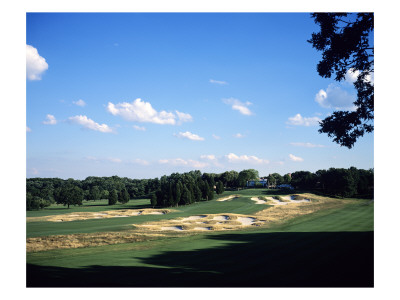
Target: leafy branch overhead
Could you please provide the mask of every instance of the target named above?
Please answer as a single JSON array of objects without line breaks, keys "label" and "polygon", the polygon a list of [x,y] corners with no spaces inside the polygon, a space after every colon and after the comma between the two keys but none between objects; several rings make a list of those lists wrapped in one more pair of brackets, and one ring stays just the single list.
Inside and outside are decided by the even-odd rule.
[{"label": "leafy branch overhead", "polygon": [[352,148],[359,137],[374,130],[373,122],[374,116],[374,87],[371,81],[371,76],[374,71],[374,45],[373,41],[374,19],[373,13],[360,13],[356,14],[340,13],[313,13],[311,15],[316,24],[320,25],[320,32],[312,34],[311,39],[307,41],[317,50],[322,52],[322,59],[317,66],[317,70],[320,76],[326,78],[330,78],[335,75],[334,80],[339,81],[344,80],[347,73],[352,72],[357,75],[357,79],[354,83],[354,86],[357,91],[357,99],[354,103],[356,109],[353,111],[336,111],[330,116],[321,121],[319,132],[328,134],[335,142],[345,147]]}]

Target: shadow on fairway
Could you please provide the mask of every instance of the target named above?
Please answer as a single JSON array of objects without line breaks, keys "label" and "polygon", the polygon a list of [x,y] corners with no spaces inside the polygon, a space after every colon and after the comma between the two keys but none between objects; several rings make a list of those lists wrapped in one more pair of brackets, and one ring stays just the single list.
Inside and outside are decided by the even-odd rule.
[{"label": "shadow on fairway", "polygon": [[27,287],[34,287],[149,287],[373,287],[373,232],[296,232],[294,233],[267,233],[211,235],[207,238],[228,241],[224,246],[188,251],[172,251],[141,259],[145,263],[161,267],[93,266],[78,269],[27,265]]}]

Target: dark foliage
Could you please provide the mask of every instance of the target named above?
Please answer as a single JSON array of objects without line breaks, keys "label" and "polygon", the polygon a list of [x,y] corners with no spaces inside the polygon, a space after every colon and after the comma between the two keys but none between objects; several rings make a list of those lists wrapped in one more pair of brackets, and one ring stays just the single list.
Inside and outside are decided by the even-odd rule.
[{"label": "dark foliage", "polygon": [[325,78],[329,78],[335,74],[335,81],[343,81],[348,71],[359,72],[357,79],[354,83],[357,93],[357,100],[353,103],[356,107],[356,111],[336,111],[330,116],[324,119],[320,124],[319,132],[328,134],[334,141],[340,145],[348,148],[352,148],[359,137],[374,130],[373,122],[374,116],[374,86],[368,78],[374,71],[374,52],[373,37],[371,38],[374,28],[374,17],[373,13],[360,13],[356,14],[338,13],[313,13],[312,16],[316,24],[320,25],[320,32],[312,34],[312,38],[308,41],[317,50],[322,52],[322,60],[318,63],[317,68],[319,75]]}]

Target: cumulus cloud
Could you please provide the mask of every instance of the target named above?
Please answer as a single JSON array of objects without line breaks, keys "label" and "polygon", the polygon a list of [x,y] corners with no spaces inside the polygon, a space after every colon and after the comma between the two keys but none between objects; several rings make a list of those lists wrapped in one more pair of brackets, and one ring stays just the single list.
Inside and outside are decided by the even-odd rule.
[{"label": "cumulus cloud", "polygon": [[85,101],[84,101],[81,99],[77,100],[79,101],[73,101],[73,105],[74,104],[78,106],[84,107],[86,105]]},{"label": "cumulus cloud", "polygon": [[262,164],[268,164],[269,162],[268,160],[259,158],[255,156],[249,155],[251,156],[245,155],[243,155],[239,156],[233,153],[230,153],[224,156],[230,163],[243,163]]},{"label": "cumulus cloud", "polygon": [[327,146],[322,145],[314,144],[306,142],[307,143],[301,142],[295,142],[293,143],[289,143],[294,146],[295,146],[311,148],[322,148]]},{"label": "cumulus cloud", "polygon": [[221,81],[210,79],[209,82],[213,84],[223,85],[227,85],[228,83],[225,81]]},{"label": "cumulus cloud", "polygon": [[139,98],[134,101],[130,103],[125,102],[114,104],[110,102],[108,104],[107,109],[111,114],[116,116],[120,116],[126,120],[131,121],[142,122],[146,122],[158,124],[165,124],[174,125],[177,123],[176,119],[181,122],[187,122],[192,120],[191,114],[188,114],[176,111],[176,114],[170,112],[162,111],[159,112],[155,110],[149,102],[143,101]]},{"label": "cumulus cloud", "polygon": [[289,154],[290,161],[291,160],[296,162],[300,162],[304,161],[304,159],[300,157],[298,157],[292,154]]},{"label": "cumulus cloud", "polygon": [[198,161],[190,159],[186,160],[181,158],[176,158],[174,159],[160,159],[158,162],[161,164],[166,164],[176,166],[182,166],[196,168],[203,168],[209,165],[208,163]]},{"label": "cumulus cloud", "polygon": [[42,122],[43,124],[48,125],[53,125],[57,124],[57,120],[56,119],[53,115],[49,114],[46,115],[46,120]]},{"label": "cumulus cloud", "polygon": [[318,125],[321,120],[320,118],[316,117],[302,117],[301,114],[297,114],[293,117],[289,117],[287,124],[291,125],[300,126],[314,126]]},{"label": "cumulus cloud", "polygon": [[340,86],[336,84],[330,84],[326,90],[321,89],[315,96],[315,101],[322,107],[327,108],[331,108],[339,110],[354,110],[354,104],[353,104],[356,100],[356,94],[351,94],[345,90]]},{"label": "cumulus cloud", "polygon": [[110,133],[114,131],[106,124],[101,124],[97,123],[91,119],[90,120],[87,116],[81,115],[76,115],[78,116],[70,117],[68,120],[72,123],[78,124],[85,128],[96,131],[99,131],[105,133]]},{"label": "cumulus cloud", "polygon": [[204,139],[204,138],[192,133],[188,131],[184,132],[181,132],[177,134],[173,134],[179,138],[188,139],[196,141],[203,141]]},{"label": "cumulus cloud", "polygon": [[26,132],[31,132],[32,131],[27,125],[26,128]]},{"label": "cumulus cloud", "polygon": [[247,102],[244,103],[237,99],[233,98],[229,98],[227,99],[223,99],[222,101],[226,104],[231,106],[233,110],[236,110],[240,112],[241,114],[246,115],[253,115],[253,114],[248,107],[249,106],[253,103],[247,101]]},{"label": "cumulus cloud", "polygon": [[30,45],[26,45],[26,75],[28,80],[41,80],[41,75],[48,69],[48,65],[45,59],[46,58],[41,57],[39,54],[37,49]]},{"label": "cumulus cloud", "polygon": [[133,125],[133,127],[135,130],[142,131],[146,131],[146,129],[147,128],[143,127],[137,125]]}]

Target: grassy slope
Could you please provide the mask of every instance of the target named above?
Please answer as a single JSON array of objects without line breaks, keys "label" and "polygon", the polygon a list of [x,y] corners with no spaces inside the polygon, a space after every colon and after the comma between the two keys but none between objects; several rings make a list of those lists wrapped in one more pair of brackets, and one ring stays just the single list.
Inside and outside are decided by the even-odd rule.
[{"label": "grassy slope", "polygon": [[[27,254],[29,286],[373,286],[373,204],[369,205],[352,205],[339,210],[318,213],[293,220],[278,228],[256,230],[252,229],[226,233],[210,233],[184,237],[163,239],[134,244],[122,244],[82,249],[59,250]],[[227,204],[232,209],[242,210],[236,204],[243,206],[243,211],[251,211],[250,206],[257,207],[261,206],[252,204],[250,199],[240,198],[227,202],[207,202],[181,208],[180,216],[204,213],[219,213],[219,204]]]}]

